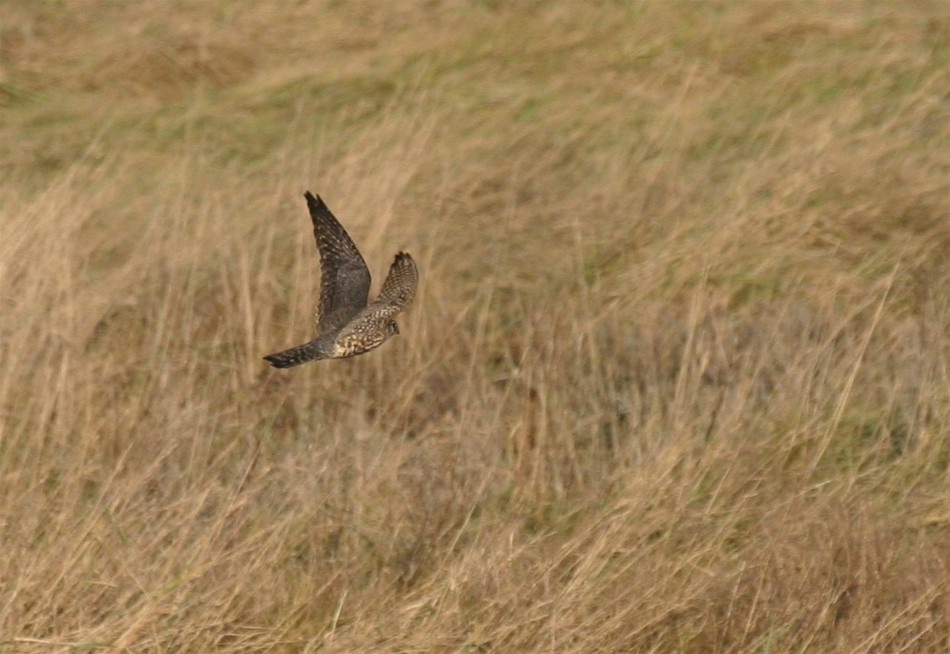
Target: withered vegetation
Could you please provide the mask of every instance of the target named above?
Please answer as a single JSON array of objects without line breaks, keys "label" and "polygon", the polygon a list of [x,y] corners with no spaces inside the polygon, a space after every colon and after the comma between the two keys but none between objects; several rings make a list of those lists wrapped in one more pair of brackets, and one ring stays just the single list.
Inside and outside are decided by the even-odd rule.
[{"label": "withered vegetation", "polygon": [[[101,2],[6,3],[0,32],[0,650],[20,652],[950,652],[950,9],[944,2],[318,2]],[[367,356],[273,372],[260,356],[311,337],[318,264],[302,192],[320,192],[363,250],[378,286],[396,249],[411,251],[423,272],[420,292],[394,340]]]}]

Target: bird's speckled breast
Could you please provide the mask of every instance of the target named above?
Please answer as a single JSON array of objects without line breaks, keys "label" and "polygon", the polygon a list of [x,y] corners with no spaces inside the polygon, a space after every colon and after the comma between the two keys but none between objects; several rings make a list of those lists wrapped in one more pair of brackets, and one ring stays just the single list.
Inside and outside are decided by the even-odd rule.
[{"label": "bird's speckled breast", "polygon": [[360,354],[376,348],[386,340],[386,335],[379,333],[374,333],[365,331],[348,334],[340,338],[334,343],[333,356],[338,358],[342,358]]}]

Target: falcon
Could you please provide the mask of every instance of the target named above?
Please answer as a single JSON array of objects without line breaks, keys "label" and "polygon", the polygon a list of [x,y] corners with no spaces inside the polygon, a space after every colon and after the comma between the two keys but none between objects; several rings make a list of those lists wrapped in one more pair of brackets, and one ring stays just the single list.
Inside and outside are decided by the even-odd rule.
[{"label": "falcon", "polygon": [[308,343],[263,357],[275,368],[288,368],[313,360],[352,357],[375,349],[388,339],[400,333],[394,317],[408,307],[414,296],[418,281],[417,267],[411,256],[404,252],[397,253],[377,298],[368,303],[371,275],[361,254],[348,234],[320,197],[307,191],[305,195],[311,218],[320,259],[321,287],[316,313],[318,335]]}]

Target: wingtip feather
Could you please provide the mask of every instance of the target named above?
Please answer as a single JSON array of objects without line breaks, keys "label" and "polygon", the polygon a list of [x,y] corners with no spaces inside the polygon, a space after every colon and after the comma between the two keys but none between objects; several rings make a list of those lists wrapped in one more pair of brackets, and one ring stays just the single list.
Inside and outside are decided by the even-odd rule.
[{"label": "wingtip feather", "polygon": [[326,206],[319,194],[315,195],[309,191],[305,191],[304,196],[309,206],[313,208],[321,208]]}]

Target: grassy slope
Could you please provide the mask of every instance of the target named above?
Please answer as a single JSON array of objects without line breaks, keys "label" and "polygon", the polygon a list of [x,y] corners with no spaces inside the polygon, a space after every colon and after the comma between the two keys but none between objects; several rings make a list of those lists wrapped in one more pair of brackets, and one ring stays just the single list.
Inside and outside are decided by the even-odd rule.
[{"label": "grassy slope", "polygon": [[[570,3],[323,3],[104,3],[95,15],[71,0],[3,7],[0,184],[0,648],[6,651],[280,651],[611,652],[944,651],[950,647],[950,128],[950,13],[942,3],[759,3]],[[409,249],[421,263],[424,283],[399,337],[372,355],[281,372],[267,370],[260,355],[301,341],[310,333],[315,259],[301,191],[321,192],[360,244],[378,280],[396,248]]]}]

